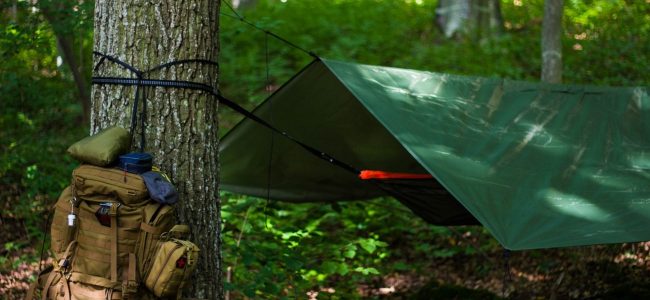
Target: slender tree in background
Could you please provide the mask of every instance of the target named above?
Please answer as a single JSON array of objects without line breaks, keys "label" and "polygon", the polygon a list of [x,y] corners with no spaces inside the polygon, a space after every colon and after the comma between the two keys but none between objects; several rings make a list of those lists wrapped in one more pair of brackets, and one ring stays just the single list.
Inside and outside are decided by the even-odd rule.
[{"label": "slender tree in background", "polygon": [[499,0],[440,0],[437,5],[436,10],[436,22],[446,36],[451,37],[459,33],[464,33],[469,34],[476,40],[502,33],[503,29],[503,22]]},{"label": "slender tree in background", "polygon": [[543,22],[541,46],[542,48],[542,69],[541,80],[545,82],[554,83],[560,83],[562,80],[562,56],[561,41],[562,27],[563,5],[563,0],[545,0]]},{"label": "slender tree in background", "polygon": [[14,0],[10,8],[9,13],[10,14],[10,18],[14,23],[17,22],[17,0]]},{"label": "slender tree in background", "polygon": [[[210,96],[202,92],[180,89],[146,88],[147,112],[144,116],[146,144],[145,151],[153,154],[155,164],[170,176],[181,196],[180,202],[175,206],[179,223],[190,225],[192,234],[190,239],[201,248],[200,260],[188,293],[194,298],[209,299],[222,299],[220,243],[220,204],[218,196],[218,169],[217,102]],[[176,1],[151,0],[96,1],[94,25],[94,50],[116,57],[141,70],[175,60],[200,58],[215,61],[218,54],[218,20],[220,1],[204,0]],[[123,86],[95,86],[92,90],[90,129],[92,134],[111,125],[119,125],[129,129],[136,88]],[[217,80],[218,68],[212,65],[195,63],[180,65],[150,74],[149,78],[195,81],[215,85]],[[96,76],[134,77],[131,73],[115,64],[104,62],[95,72]],[[139,134],[144,130],[139,122],[134,134],[134,145],[139,146]]]},{"label": "slender tree in background", "polygon": [[[52,27],[57,43],[59,51],[63,57],[64,62],[69,66],[77,91],[77,97],[81,105],[83,113],[82,120],[84,124],[88,123],[90,112],[90,99],[88,83],[81,63],[82,59],[81,54],[77,57],[74,52],[74,46],[75,42],[74,37],[73,27],[69,20],[73,20],[70,15],[73,11],[75,5],[79,5],[79,1],[63,0],[40,0],[37,4],[43,15],[47,21]],[[81,40],[76,42],[82,44]]]},{"label": "slender tree in background", "polygon": [[238,9],[249,8],[254,6],[257,4],[257,0],[232,0],[232,4],[234,8],[240,8]]}]

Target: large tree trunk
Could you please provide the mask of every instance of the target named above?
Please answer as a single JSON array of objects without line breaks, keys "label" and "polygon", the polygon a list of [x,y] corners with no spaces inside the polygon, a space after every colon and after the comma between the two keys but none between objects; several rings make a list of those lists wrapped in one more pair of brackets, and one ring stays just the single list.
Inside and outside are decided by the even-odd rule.
[{"label": "large tree trunk", "polygon": [[[182,197],[176,206],[178,222],[190,225],[192,234],[190,239],[201,248],[200,260],[187,294],[194,298],[211,299],[222,299],[221,259],[220,254],[220,204],[218,196],[218,167],[217,100],[203,92],[168,88],[147,88],[146,143],[145,151],[154,154],[154,163],[171,177]],[[218,53],[218,18],[220,1],[202,0],[172,1],[152,0],[96,1],[95,13],[94,50],[119,58],[141,70],[174,60],[199,58],[216,61]],[[122,86],[95,86],[92,90],[91,117],[91,134],[112,125],[119,125],[129,129],[135,88]],[[215,85],[218,71],[215,66],[195,63],[178,66],[151,74],[150,78],[194,81]],[[129,77],[134,75],[114,64],[105,61],[94,75]],[[141,127],[139,123],[134,138],[134,146],[138,146]]]},{"label": "large tree trunk", "polygon": [[560,83],[562,80],[562,51],[561,47],[562,27],[563,4],[563,0],[546,0],[544,4],[544,10],[541,47],[542,47],[542,69],[541,80],[545,82],[554,83]]}]

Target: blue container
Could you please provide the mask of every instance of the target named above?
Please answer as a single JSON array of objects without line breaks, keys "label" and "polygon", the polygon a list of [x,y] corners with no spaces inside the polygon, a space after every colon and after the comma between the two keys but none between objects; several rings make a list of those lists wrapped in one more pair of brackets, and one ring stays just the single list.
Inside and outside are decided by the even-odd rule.
[{"label": "blue container", "polygon": [[117,168],[121,169],[130,173],[140,174],[146,172],[151,171],[152,167],[152,155],[148,153],[143,153],[133,152],[119,156]]}]

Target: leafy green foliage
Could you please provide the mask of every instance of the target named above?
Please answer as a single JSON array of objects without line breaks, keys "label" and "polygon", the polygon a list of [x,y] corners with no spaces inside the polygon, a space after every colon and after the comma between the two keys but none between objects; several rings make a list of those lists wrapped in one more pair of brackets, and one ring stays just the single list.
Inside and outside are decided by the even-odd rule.
[{"label": "leafy green foliage", "polygon": [[[354,280],[341,285],[342,278],[356,279],[369,275],[379,275],[379,271],[374,267],[382,262],[388,255],[385,242],[381,241],[378,234],[363,230],[371,220],[369,213],[358,210],[343,209],[341,213],[326,205],[290,205],[279,203],[266,203],[253,198],[224,195],[223,217],[225,221],[223,235],[225,247],[224,256],[224,265],[228,266],[232,275],[231,282],[225,287],[235,293],[240,293],[250,297],[270,297],[281,294],[287,298],[304,298],[307,291],[336,286],[335,290],[352,295],[356,287]],[[332,235],[332,230],[338,234]]]},{"label": "leafy green foliage", "polygon": [[[79,127],[80,107],[76,101],[74,85],[66,71],[57,62],[57,47],[53,32],[33,7],[24,2],[17,2],[15,18],[2,15],[3,20],[0,24],[0,72],[0,101],[2,109],[0,117],[0,189],[1,217],[6,220],[21,220],[26,234],[22,238],[40,240],[43,234],[42,225],[47,217],[47,209],[52,202],[69,180],[70,172],[74,163],[65,153],[66,148],[73,140],[85,135],[84,125]],[[13,245],[29,246],[28,242]],[[16,249],[9,250],[5,244],[5,250],[10,252]]]},{"label": "leafy green foliage", "polygon": [[[416,218],[396,201],[391,199],[379,199],[362,202],[345,202],[334,205],[314,204],[292,204],[273,202],[223,193],[222,198],[224,258],[224,266],[228,269],[229,279],[225,288],[235,295],[264,298],[280,295],[288,299],[300,299],[306,297],[306,293],[328,291],[332,299],[354,299],[362,296],[357,290],[360,285],[381,286],[383,275],[395,272],[416,271],[424,266],[413,262],[432,260],[461,254],[468,255],[481,250],[466,241],[461,234],[443,227],[433,227]],[[463,228],[467,237],[473,235],[482,237],[482,245],[487,248],[496,248],[496,241],[486,236],[482,228]]]},{"label": "leafy green foliage", "polygon": [[[242,15],[259,26],[278,34],[296,44],[325,58],[477,76],[496,76],[522,80],[539,81],[541,60],[540,43],[543,0],[513,1],[501,1],[505,30],[501,36],[476,40],[469,38],[446,39],[435,24],[435,0],[410,1],[341,0],[335,1],[301,0],[258,0],[256,5],[242,11]],[[574,0],[566,2],[564,23],[563,50],[565,82],[601,85],[645,85],[649,84],[646,72],[650,43],[650,6],[641,1]],[[247,101],[251,108],[266,96],[266,51],[269,56],[269,81],[274,89],[287,80],[310,61],[311,57],[268,36],[268,48],[265,34],[242,23],[236,18],[224,16],[221,20],[221,86],[226,95],[243,102]],[[225,117],[225,128],[231,126],[235,118]],[[222,13],[232,16],[232,12],[224,5]]]},{"label": "leafy green foliage", "polygon": [[569,1],[565,14],[564,67],[566,81],[603,85],[650,85],[650,78],[647,74],[647,63],[650,59],[650,4],[643,1],[575,1]]}]

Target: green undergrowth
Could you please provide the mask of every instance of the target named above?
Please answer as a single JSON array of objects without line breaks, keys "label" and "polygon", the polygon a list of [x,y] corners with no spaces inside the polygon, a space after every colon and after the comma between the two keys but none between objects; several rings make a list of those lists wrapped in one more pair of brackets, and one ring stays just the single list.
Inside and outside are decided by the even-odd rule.
[{"label": "green undergrowth", "polygon": [[482,240],[479,246],[470,243],[457,232],[461,229],[467,236],[484,234],[484,229],[477,227],[468,227],[452,231],[443,227],[434,227],[413,216],[398,202],[389,198],[358,202],[341,202],[330,204],[290,204],[228,194],[223,194],[223,219],[224,265],[228,270],[230,279],[225,288],[237,297],[245,296],[251,298],[272,298],[275,294],[287,299],[300,299],[310,292],[318,292],[332,299],[353,299],[372,295],[388,285],[384,280],[384,275],[403,272],[414,273],[425,271],[428,266],[420,262],[460,255],[472,255],[489,248],[497,247],[495,240],[489,238]]}]

